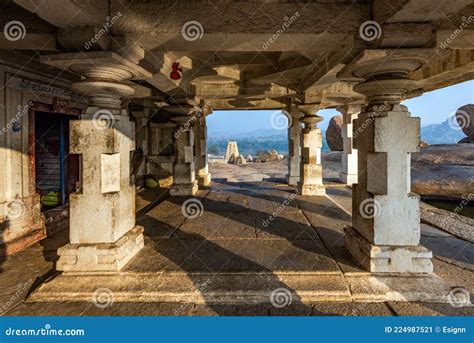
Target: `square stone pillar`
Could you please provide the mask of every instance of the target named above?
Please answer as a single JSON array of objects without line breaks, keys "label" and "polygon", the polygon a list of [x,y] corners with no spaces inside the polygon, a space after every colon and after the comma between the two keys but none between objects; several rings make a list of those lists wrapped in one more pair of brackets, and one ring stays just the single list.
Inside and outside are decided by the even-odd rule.
[{"label": "square stone pillar", "polygon": [[150,132],[149,119],[152,114],[152,109],[145,107],[141,109],[134,109],[130,111],[131,116],[135,117],[136,134],[135,132],[136,140],[136,149],[142,152],[141,160],[137,168],[136,179],[132,180],[137,184],[143,187],[145,184],[145,179],[147,175],[147,170],[146,166],[149,153],[150,137]]},{"label": "square stone pillar", "polygon": [[134,94],[134,89],[122,81],[132,79],[150,78],[151,74],[141,67],[113,52],[106,51],[102,52],[71,53],[43,56],[42,61],[55,67],[71,71],[82,76],[82,80],[72,84],[72,90],[88,98],[89,106],[81,118],[70,122],[70,153],[81,155],[81,185],[78,191],[70,195],[70,243],[58,249],[59,258],[56,269],[67,272],[106,272],[119,271],[133,258],[144,245],[143,228],[135,225],[135,188],[130,179],[130,156],[135,147],[135,124],[130,121],[127,111],[122,108],[122,103]]},{"label": "square stone pillar", "polygon": [[301,133],[301,153],[299,190],[302,195],[309,195],[322,196],[326,194],[322,176],[321,152],[322,144],[322,133],[320,129],[316,127],[316,124],[324,118],[314,115],[302,117],[302,120],[305,125]]},{"label": "square stone pillar", "polygon": [[[418,150],[420,130],[420,118],[412,118],[404,106],[396,105],[391,110],[376,112],[363,112],[356,121],[356,126],[361,132],[356,141],[359,152],[359,183],[353,185],[353,229],[347,230],[346,247],[359,262],[372,272],[397,272],[432,273],[431,252],[419,245],[420,235],[419,196],[410,191],[410,154]],[[363,122],[367,128],[362,129]]]},{"label": "square stone pillar", "polygon": [[295,111],[288,114],[289,125],[288,130],[288,168],[287,181],[289,185],[293,186],[297,186],[300,181],[300,171],[301,149],[301,125],[300,120],[303,116],[303,114]]},{"label": "square stone pillar", "polygon": [[432,50],[402,50],[395,52],[391,51],[387,60],[381,51],[366,51],[354,62],[341,71],[341,77],[355,76],[368,80],[354,87],[355,91],[367,96],[367,106],[354,122],[357,135],[354,142],[358,152],[358,183],[353,185],[352,227],[346,229],[345,246],[357,262],[371,272],[378,273],[431,273],[433,269],[431,259],[433,254],[420,244],[420,227],[419,196],[411,192],[411,182],[410,169],[411,153],[419,151],[420,135],[420,119],[411,117],[407,108],[400,104],[407,93],[417,91],[418,87],[417,83],[409,78],[410,73],[429,62]]},{"label": "square stone pillar", "polygon": [[170,190],[170,194],[176,196],[188,196],[196,194],[198,188],[198,184],[195,178],[194,147],[194,129],[190,120],[190,116],[182,116],[178,117],[173,117],[172,120],[178,124],[177,128],[174,134],[174,146],[175,160],[173,166],[173,184]]},{"label": "square stone pillar", "polygon": [[206,117],[205,113],[199,112],[201,115],[197,116],[194,129],[195,129],[195,159],[196,177],[199,186],[209,186],[211,179],[211,175],[209,172],[208,160],[207,151],[207,134]]},{"label": "square stone pillar", "polygon": [[[118,271],[144,246],[143,235],[143,228],[135,225],[135,187],[130,180],[130,152],[135,149],[135,125],[130,121],[126,111],[122,110],[120,114],[112,114],[108,109],[102,113],[107,114],[107,119],[97,119],[96,114],[101,112],[99,108],[89,107],[81,120],[70,121],[70,153],[75,154],[80,154],[82,163],[82,184],[79,191],[70,195],[70,243],[58,249],[59,258],[56,269],[63,271]],[[98,123],[103,120],[111,120],[103,127]]]},{"label": "square stone pillar", "polygon": [[358,154],[357,149],[354,148],[353,143],[353,121],[357,118],[360,106],[345,106],[337,109],[342,113],[343,117],[342,135],[343,141],[343,153],[341,158],[342,166],[342,170],[339,176],[340,182],[350,185],[357,183]]},{"label": "square stone pillar", "polygon": [[150,128],[150,136],[149,153],[147,157],[146,171],[148,175],[150,175],[157,179],[160,187],[171,187],[173,180],[174,148],[174,141],[173,134],[175,133],[176,123],[171,122],[163,123],[154,123],[152,122],[149,124]]}]

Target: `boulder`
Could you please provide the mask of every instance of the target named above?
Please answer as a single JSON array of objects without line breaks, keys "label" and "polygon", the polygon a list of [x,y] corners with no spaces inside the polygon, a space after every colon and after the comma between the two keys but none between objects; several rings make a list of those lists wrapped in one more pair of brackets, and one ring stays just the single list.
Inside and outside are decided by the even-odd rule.
[{"label": "boulder", "polygon": [[272,150],[269,152],[260,152],[256,161],[257,163],[273,161],[278,161],[280,158],[278,153],[276,150]]},{"label": "boulder", "polygon": [[343,151],[342,127],[343,123],[343,118],[341,114],[336,116],[332,117],[329,123],[326,133],[326,140],[331,151]]},{"label": "boulder", "polygon": [[456,200],[460,199],[464,199],[470,195],[474,194],[474,149],[468,144],[456,144],[452,145],[432,145],[421,149],[419,153],[412,153],[412,191],[423,196],[427,196],[435,198]]},{"label": "boulder", "polygon": [[459,108],[456,112],[456,119],[464,134],[468,137],[470,142],[473,143],[474,141],[474,104],[468,104]]},{"label": "boulder", "polygon": [[253,162],[253,157],[249,154],[246,158],[247,162]]}]

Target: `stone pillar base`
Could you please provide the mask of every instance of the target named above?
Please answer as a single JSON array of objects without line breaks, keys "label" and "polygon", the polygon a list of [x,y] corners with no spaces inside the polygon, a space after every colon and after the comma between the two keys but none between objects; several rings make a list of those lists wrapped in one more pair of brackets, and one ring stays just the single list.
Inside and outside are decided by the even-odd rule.
[{"label": "stone pillar base", "polygon": [[199,186],[205,186],[205,187],[210,185],[211,179],[211,175],[212,174],[208,173],[204,175],[197,175],[196,177]]},{"label": "stone pillar base", "polygon": [[303,185],[299,182],[298,186],[301,195],[316,196],[324,196],[326,195],[326,191],[324,185],[312,184],[307,184]]},{"label": "stone pillar base", "polygon": [[339,180],[343,183],[349,185],[351,185],[355,183],[358,183],[358,175],[356,174],[352,174],[340,173],[339,176]]},{"label": "stone pillar base", "polygon": [[144,246],[143,227],[136,226],[114,243],[82,244],[69,244],[58,249],[59,259],[57,263],[57,270],[68,272],[107,272],[120,271]]},{"label": "stone pillar base", "polygon": [[191,196],[196,194],[198,190],[198,184],[197,180],[192,181],[194,182],[183,184],[173,184],[173,185],[170,190],[170,195],[175,196]]},{"label": "stone pillar base", "polygon": [[423,273],[433,273],[432,256],[432,252],[421,246],[388,246],[374,245],[369,242],[359,233],[351,227],[345,227],[345,247],[357,262],[363,267],[369,271],[375,273],[412,273],[416,274]]},{"label": "stone pillar base", "polygon": [[300,177],[298,176],[287,176],[287,181],[288,185],[293,186],[298,186],[298,184],[300,181]]}]

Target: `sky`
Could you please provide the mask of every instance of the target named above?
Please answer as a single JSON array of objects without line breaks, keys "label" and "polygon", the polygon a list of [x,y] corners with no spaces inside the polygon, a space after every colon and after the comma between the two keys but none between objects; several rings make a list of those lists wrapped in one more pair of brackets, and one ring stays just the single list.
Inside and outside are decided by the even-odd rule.
[{"label": "sky", "polygon": [[[458,108],[466,104],[474,103],[474,81],[470,81],[426,93],[419,97],[408,100],[404,102],[413,116],[421,118],[421,126],[441,123],[454,114]],[[260,129],[271,129],[275,111],[269,110],[262,110],[258,111],[215,111],[207,118],[208,134],[211,136],[217,133],[221,134],[226,133],[234,134],[250,132]],[[339,114],[336,110],[322,110],[317,113],[324,117],[324,121],[319,126],[325,131],[332,116]]]}]

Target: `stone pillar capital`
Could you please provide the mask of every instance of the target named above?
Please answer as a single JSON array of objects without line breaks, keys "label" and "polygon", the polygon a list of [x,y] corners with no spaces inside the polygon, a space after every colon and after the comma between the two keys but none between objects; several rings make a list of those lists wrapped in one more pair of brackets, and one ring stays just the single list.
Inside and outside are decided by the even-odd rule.
[{"label": "stone pillar capital", "polygon": [[298,104],[294,112],[299,112],[303,113],[304,116],[315,116],[316,114],[320,109],[320,104],[318,103],[316,104]]},{"label": "stone pillar capital", "polygon": [[71,89],[76,92],[89,98],[90,105],[101,108],[120,109],[122,104],[122,98],[129,97],[134,94],[134,88],[124,82],[127,80],[149,78],[153,75],[140,66],[126,59],[114,52],[108,51],[97,52],[75,53],[68,53],[55,55],[45,56],[41,58],[42,62],[60,69],[67,70],[83,77],[85,79],[72,84]]},{"label": "stone pillar capital", "polygon": [[398,104],[410,93],[417,91],[420,87],[416,81],[410,78],[411,73],[419,69],[428,64],[432,55],[436,52],[432,49],[401,49],[389,50],[365,50],[352,62],[345,67],[338,73],[338,77],[355,77],[364,82],[355,86],[353,90],[366,96],[370,106],[383,104],[390,105]]},{"label": "stone pillar capital", "polygon": [[324,118],[320,116],[316,115],[305,115],[304,117],[300,119],[304,124],[304,129],[307,130],[313,130],[317,128],[317,124],[323,120]]},{"label": "stone pillar capital", "polygon": [[336,107],[336,110],[342,114],[343,116],[356,114],[360,112],[362,106],[359,104],[346,104],[348,105],[343,105]]}]

